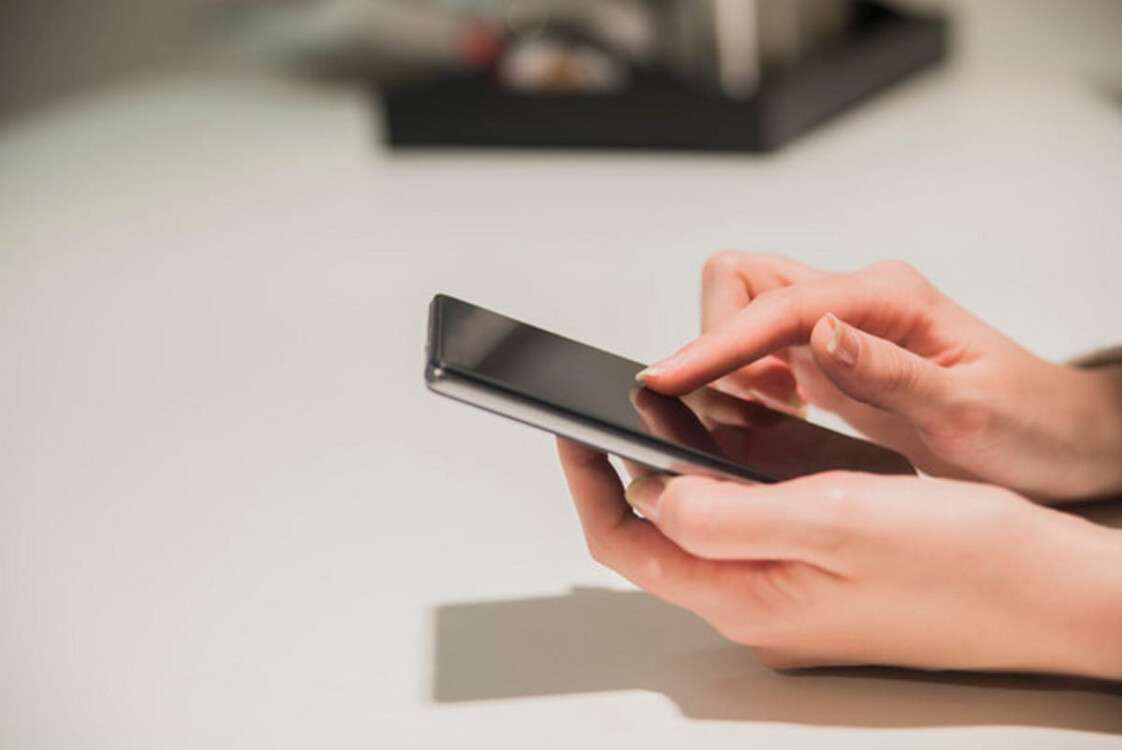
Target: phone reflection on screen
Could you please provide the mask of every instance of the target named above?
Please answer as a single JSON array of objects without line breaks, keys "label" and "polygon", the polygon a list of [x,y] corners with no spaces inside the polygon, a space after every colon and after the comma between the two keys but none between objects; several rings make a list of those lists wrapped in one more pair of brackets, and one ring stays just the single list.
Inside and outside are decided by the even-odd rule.
[{"label": "phone reflection on screen", "polygon": [[642,387],[634,387],[629,394],[631,403],[647,431],[654,436],[698,450],[750,468],[764,467],[772,478],[781,481],[819,472],[860,466],[862,470],[877,473],[908,473],[899,456],[886,451],[881,462],[870,463],[871,446],[862,442],[844,439],[835,433],[766,407],[710,388],[702,388],[681,398],[667,397]]}]

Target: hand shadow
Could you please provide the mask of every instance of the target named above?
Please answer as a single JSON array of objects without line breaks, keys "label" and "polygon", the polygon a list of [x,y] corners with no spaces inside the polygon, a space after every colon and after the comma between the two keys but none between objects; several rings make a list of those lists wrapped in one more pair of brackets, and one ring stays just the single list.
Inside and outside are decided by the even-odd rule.
[{"label": "hand shadow", "polygon": [[1118,529],[1122,529],[1122,498],[1111,498],[1068,506],[1060,509],[1100,525]]},{"label": "hand shadow", "polygon": [[779,722],[856,727],[912,727],[1002,725],[1042,727],[1122,734],[1122,686],[1082,679],[1020,675],[921,672],[881,668],[837,668],[778,673],[759,665],[749,650],[726,641],[695,616],[641,592],[578,587],[567,595],[504,601],[446,604],[434,609],[435,659],[432,688],[435,702],[448,703],[637,689],[661,693],[674,701],[684,715],[694,719]]}]

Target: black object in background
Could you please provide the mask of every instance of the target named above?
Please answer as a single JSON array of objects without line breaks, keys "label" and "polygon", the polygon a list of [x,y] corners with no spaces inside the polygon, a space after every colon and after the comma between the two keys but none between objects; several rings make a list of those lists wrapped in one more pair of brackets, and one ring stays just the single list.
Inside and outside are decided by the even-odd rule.
[{"label": "black object in background", "polygon": [[627,89],[611,95],[516,93],[504,87],[489,73],[453,77],[384,91],[382,99],[388,140],[393,147],[451,146],[730,151],[767,151],[776,149],[827,119],[944,58],[948,47],[948,24],[941,18],[899,13],[876,2],[857,3],[850,32],[830,46],[783,69],[765,71],[753,96],[735,100],[693,85],[661,68],[635,69]]},{"label": "black object in background", "polygon": [[774,482],[831,470],[852,470],[888,474],[915,474],[911,465],[897,453],[705,387],[680,399],[664,396],[636,384],[635,377],[643,365],[450,297],[439,295],[431,302],[426,381],[440,393],[667,472],[715,474],[758,482]]}]

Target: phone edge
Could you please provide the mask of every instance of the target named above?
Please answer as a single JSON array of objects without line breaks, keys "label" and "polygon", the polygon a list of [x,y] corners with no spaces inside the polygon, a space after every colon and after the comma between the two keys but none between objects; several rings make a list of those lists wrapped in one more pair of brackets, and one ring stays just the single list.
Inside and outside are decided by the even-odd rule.
[{"label": "phone edge", "polygon": [[697,463],[631,439],[624,433],[617,433],[553,410],[529,400],[524,400],[440,367],[431,365],[426,370],[426,385],[434,392],[457,401],[622,458],[636,462],[655,470],[672,474],[698,475],[757,484],[759,480]]}]

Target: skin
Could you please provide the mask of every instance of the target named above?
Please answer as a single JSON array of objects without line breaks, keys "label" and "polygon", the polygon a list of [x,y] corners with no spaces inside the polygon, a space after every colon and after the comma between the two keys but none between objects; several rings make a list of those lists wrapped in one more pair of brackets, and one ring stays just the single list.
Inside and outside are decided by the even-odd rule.
[{"label": "skin", "polygon": [[[703,335],[640,376],[649,389],[684,396],[705,384],[798,412],[804,400],[837,413],[871,438],[900,451],[933,477],[889,477],[836,471],[770,485],[748,485],[699,477],[662,477],[631,469],[636,478],[627,491],[604,455],[563,440],[558,443],[563,467],[593,557],[653,594],[698,613],[727,637],[752,648],[766,664],[781,667],[884,663],[918,668],[1060,672],[1122,681],[1122,534],[1030,501],[1061,502],[1122,493],[1122,379],[1118,370],[1089,373],[1044,362],[964,311],[905,264],[882,264],[851,274],[824,273],[782,258],[724,253],[707,263],[703,279]],[[724,445],[737,417],[728,405],[692,404],[700,429]]]},{"label": "skin", "polygon": [[1122,370],[1083,371],[1043,361],[962,309],[907,264],[889,261],[849,274],[826,273],[780,257],[722,252],[707,263],[703,272],[702,335],[640,376],[649,388],[668,395],[682,395],[710,382],[737,395],[759,396],[768,404],[799,408],[802,399],[840,416],[872,440],[900,451],[927,474],[991,482],[1051,503],[1122,495]]},{"label": "skin", "polygon": [[1122,533],[1029,502],[1002,488],[958,481],[826,472],[776,485],[749,486],[699,477],[641,477],[627,490],[638,516],[628,503],[618,475],[602,454],[562,439],[558,450],[592,556],[640,587],[673,604],[695,612],[731,640],[751,647],[765,664],[777,668],[863,664],[897,665],[923,669],[999,670],[1068,673],[1122,681]]}]

